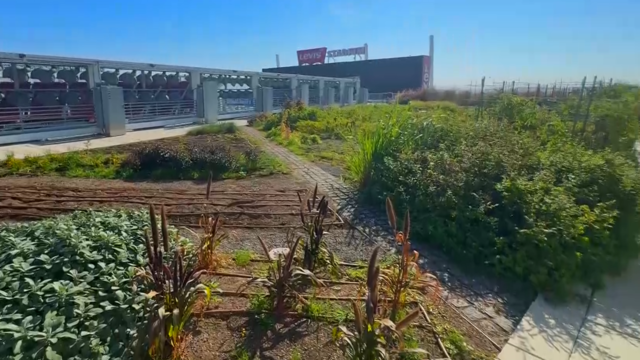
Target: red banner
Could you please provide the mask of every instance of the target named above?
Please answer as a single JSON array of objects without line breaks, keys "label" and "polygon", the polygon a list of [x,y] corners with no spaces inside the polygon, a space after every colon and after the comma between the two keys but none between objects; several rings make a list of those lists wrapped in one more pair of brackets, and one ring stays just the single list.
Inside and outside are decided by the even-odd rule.
[{"label": "red banner", "polygon": [[301,50],[297,51],[299,65],[303,65],[324,64],[325,61],[327,50],[326,46],[321,48],[309,49],[305,50]]}]

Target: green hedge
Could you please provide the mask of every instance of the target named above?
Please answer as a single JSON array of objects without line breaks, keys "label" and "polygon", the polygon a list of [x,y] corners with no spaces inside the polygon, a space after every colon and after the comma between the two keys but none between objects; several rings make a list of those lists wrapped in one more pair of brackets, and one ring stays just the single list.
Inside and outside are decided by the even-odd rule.
[{"label": "green hedge", "polygon": [[359,167],[359,177],[365,196],[381,205],[388,194],[401,206],[412,210],[412,239],[433,243],[463,264],[472,264],[531,284],[539,291],[562,294],[576,284],[601,285],[604,275],[619,272],[638,254],[640,175],[637,165],[629,156],[628,148],[622,152],[588,149],[589,144],[571,136],[566,123],[561,123],[555,113],[539,108],[532,102],[520,99],[504,99],[478,121],[469,113],[456,113],[447,108],[432,108],[423,116],[407,116],[404,112],[380,122],[379,126],[359,136],[359,151],[352,155],[353,163],[367,163]]}]

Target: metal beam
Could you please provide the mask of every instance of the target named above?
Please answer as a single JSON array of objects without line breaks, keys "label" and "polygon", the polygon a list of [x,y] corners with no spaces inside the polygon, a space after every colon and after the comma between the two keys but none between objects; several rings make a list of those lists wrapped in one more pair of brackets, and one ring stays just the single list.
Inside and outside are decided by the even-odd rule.
[{"label": "metal beam", "polygon": [[[139,70],[146,71],[189,72],[194,72],[238,76],[249,76],[256,75],[265,77],[286,78],[297,78],[308,80],[339,80],[337,78],[290,74],[270,73],[246,71],[221,69],[160,64],[102,60],[93,59],[27,54],[0,52],[0,62],[4,62],[24,64],[56,65],[65,66],[96,65],[107,68]],[[355,78],[348,78],[351,79],[355,81]]]},{"label": "metal beam", "polygon": [[57,129],[54,127],[40,131],[29,131],[21,133],[6,134],[6,135],[0,132],[0,145],[20,143],[36,141],[44,141],[64,138],[68,138],[97,135],[103,132],[96,126],[84,126],[86,127],[72,128],[65,128]]}]

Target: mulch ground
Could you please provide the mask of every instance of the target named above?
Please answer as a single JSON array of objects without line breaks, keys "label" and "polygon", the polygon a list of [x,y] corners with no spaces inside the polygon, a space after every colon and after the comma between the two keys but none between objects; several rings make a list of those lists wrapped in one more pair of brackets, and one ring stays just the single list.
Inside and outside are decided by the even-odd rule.
[{"label": "mulch ground", "polygon": [[[82,209],[145,209],[151,202],[157,207],[165,205],[170,223],[181,229],[181,234],[195,241],[199,232],[198,222],[201,214],[220,215],[224,228],[231,236],[219,247],[231,260],[236,250],[249,250],[254,254],[263,255],[262,247],[257,239],[258,234],[270,248],[286,246],[289,236],[303,235],[300,225],[300,199],[306,199],[313,190],[305,183],[287,175],[275,176],[213,182],[210,199],[206,199],[206,183],[190,181],[158,182],[132,182],[116,180],[75,179],[55,177],[0,177],[0,222],[17,222],[37,220]],[[331,331],[335,325],[306,319],[293,318],[282,321],[267,330],[250,315],[195,319],[185,353],[192,359],[232,359],[238,343],[250,353],[265,359],[290,359],[292,354],[298,353],[305,359],[341,359],[339,349],[331,343]],[[351,263],[368,259],[376,244],[369,238],[343,225],[340,217],[333,216],[325,221],[334,223],[325,238],[328,247],[336,253],[342,261]],[[471,327],[456,313],[442,305],[429,308],[435,321],[450,324],[461,332],[467,342],[476,349],[491,354],[497,353],[484,336]],[[425,322],[416,328],[420,346],[431,352],[433,359],[443,358],[435,339],[434,332]],[[359,285],[336,285],[313,293],[320,296],[354,296],[362,291]],[[236,291],[248,279],[218,276],[211,276],[203,280],[214,280],[226,291]],[[225,296],[212,309],[242,309],[248,307],[248,298]],[[232,260],[224,271],[256,276],[265,271],[264,264],[253,263],[245,268],[236,266]],[[245,291],[261,291],[256,286]]]},{"label": "mulch ground", "polygon": [[209,200],[206,199],[206,183],[202,182],[183,181],[159,183],[143,182],[136,183],[116,180],[74,179],[54,177],[27,178],[23,177],[8,177],[0,179],[0,220],[23,220],[43,218],[83,209],[133,209],[146,208],[151,202],[155,207],[165,206],[171,223],[175,225],[197,225],[202,214],[214,215],[219,214],[227,228],[242,227],[280,228],[289,226],[293,220],[299,220],[300,199],[308,197],[309,189],[287,176],[273,176],[268,178],[255,178],[236,181],[223,181],[213,183]]}]

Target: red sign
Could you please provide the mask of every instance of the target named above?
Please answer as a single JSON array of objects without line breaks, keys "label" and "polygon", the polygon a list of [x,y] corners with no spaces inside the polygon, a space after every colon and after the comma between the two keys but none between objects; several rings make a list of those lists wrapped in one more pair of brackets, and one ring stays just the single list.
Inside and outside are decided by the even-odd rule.
[{"label": "red sign", "polygon": [[318,48],[305,50],[301,50],[297,51],[299,65],[303,65],[324,64],[325,61],[327,50],[326,46],[321,48]]}]

